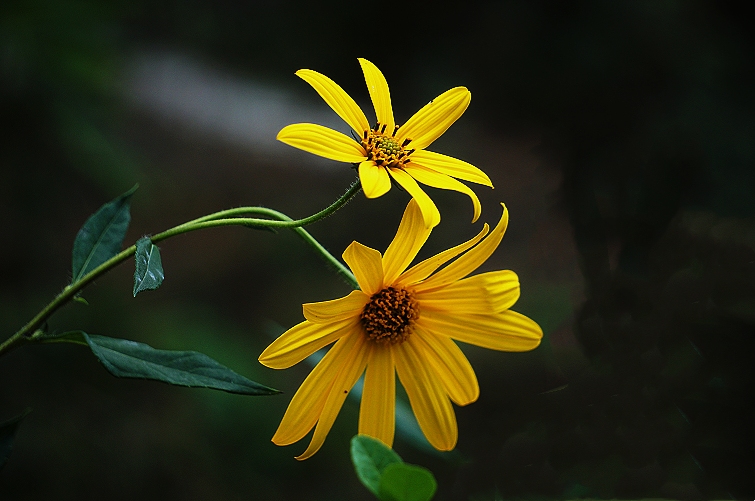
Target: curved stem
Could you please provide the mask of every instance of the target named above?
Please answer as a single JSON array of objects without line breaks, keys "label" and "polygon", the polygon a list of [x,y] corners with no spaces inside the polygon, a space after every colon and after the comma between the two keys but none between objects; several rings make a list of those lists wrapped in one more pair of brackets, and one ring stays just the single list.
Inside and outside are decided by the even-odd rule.
[{"label": "curved stem", "polygon": [[[287,227],[304,226],[320,220],[331,215],[351,200],[361,189],[361,184],[358,177],[350,186],[344,194],[331,205],[319,212],[313,215],[302,219],[294,220],[276,211],[272,211],[287,218],[276,227]],[[252,213],[262,213],[259,209],[270,210],[260,207],[240,207],[221,211],[195,219],[173,229],[219,219],[224,219]]]},{"label": "curved stem", "polygon": [[[351,271],[328,251],[308,232],[302,227],[297,226],[290,228],[294,231],[308,244],[329,264],[334,267],[339,274],[355,289],[360,288],[355,277]],[[276,210],[259,207],[253,212],[277,218],[284,222],[296,222],[284,214]]]},{"label": "curved stem", "polygon": [[[185,223],[150,237],[151,242],[156,242],[187,232],[213,227],[238,225],[256,228],[291,228],[306,242],[321,255],[325,261],[332,265],[354,288],[358,288],[356,280],[350,270],[331,254],[301,226],[318,221],[330,215],[343,206],[360,191],[361,185],[358,178],[342,196],[327,208],[309,217],[295,220],[278,211],[262,207],[244,207],[220,211]],[[34,340],[44,333],[39,329],[52,314],[75,297],[87,285],[108,271],[131,257],[137,250],[133,244],[89,272],[76,282],[67,286],[33,318],[13,335],[0,344],[0,356],[16,347]],[[232,217],[243,214],[258,214],[274,218],[270,219]]]}]

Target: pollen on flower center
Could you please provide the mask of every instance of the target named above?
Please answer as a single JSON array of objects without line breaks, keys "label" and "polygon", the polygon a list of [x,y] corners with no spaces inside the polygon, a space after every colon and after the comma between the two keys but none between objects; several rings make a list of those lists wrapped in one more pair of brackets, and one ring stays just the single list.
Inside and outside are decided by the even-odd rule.
[{"label": "pollen on flower center", "polygon": [[362,146],[366,149],[368,159],[374,161],[378,166],[402,168],[409,160],[408,156],[415,150],[404,150],[412,140],[406,138],[401,145],[394,137],[400,126],[395,126],[391,134],[386,134],[386,124],[380,124],[379,121],[371,131],[365,131],[362,141]]},{"label": "pollen on flower center", "polygon": [[411,333],[411,327],[419,315],[419,306],[411,292],[401,288],[387,287],[373,295],[361,313],[360,320],[365,333],[371,341],[382,344],[396,344],[404,342]]}]

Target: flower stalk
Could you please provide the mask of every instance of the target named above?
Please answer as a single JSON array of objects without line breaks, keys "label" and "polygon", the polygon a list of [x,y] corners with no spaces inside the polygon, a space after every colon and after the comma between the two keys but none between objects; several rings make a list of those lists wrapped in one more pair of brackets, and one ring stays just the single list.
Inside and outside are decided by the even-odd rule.
[{"label": "flower stalk", "polygon": [[[182,224],[150,237],[153,244],[181,234],[202,229],[225,226],[242,226],[254,228],[275,230],[281,228],[288,228],[293,230],[346,280],[354,288],[358,287],[357,282],[350,270],[322,246],[303,226],[319,221],[331,215],[343,206],[361,190],[361,182],[357,179],[340,198],[328,207],[317,213],[302,219],[293,219],[281,212],[263,207],[241,207],[216,212]],[[137,246],[132,245],[109,259],[74,283],[67,286],[25,325],[10,337],[0,344],[0,356],[20,346],[37,340],[45,334],[44,324],[56,311],[73,299],[90,283],[133,256]],[[269,219],[240,217],[245,215],[260,215]]]}]

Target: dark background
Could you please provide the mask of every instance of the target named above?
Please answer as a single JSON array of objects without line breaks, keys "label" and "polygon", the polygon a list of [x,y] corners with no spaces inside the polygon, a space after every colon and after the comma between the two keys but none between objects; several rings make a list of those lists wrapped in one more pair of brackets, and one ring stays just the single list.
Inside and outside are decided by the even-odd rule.
[{"label": "dark background", "polygon": [[[209,212],[242,205],[266,205],[300,218],[327,206],[355,177],[348,165],[318,159],[272,140],[282,125],[309,120],[348,130],[295,72],[308,67],[332,77],[373,116],[356,57],[366,57],[379,66],[389,81],[398,122],[453,85],[466,85],[474,95],[468,112],[431,148],[473,163],[489,174],[496,188],[474,187],[484,204],[481,221],[496,222],[502,200],[511,212],[510,230],[484,270],[512,268],[521,276],[522,298],[514,309],[537,319],[546,333],[541,347],[528,354],[509,354],[464,347],[481,381],[480,401],[457,411],[461,438],[453,454],[432,454],[405,435],[397,437],[395,449],[408,461],[431,468],[440,483],[436,499],[593,498],[751,499],[755,493],[752,390],[755,323],[755,129],[751,21],[735,2],[667,1],[609,2],[462,2],[450,9],[391,3],[319,2],[107,2],[62,0],[46,2],[5,1],[0,8],[0,329],[9,337],[70,280],[70,251],[77,229],[97,207],[138,183],[128,243]],[[266,370],[255,359],[274,336],[302,319],[300,304],[343,296],[349,288],[294,236],[225,227],[177,237],[161,244],[167,282],[158,290],[131,297],[132,268],[125,264],[84,291],[90,306],[70,305],[50,319],[50,330],[74,329],[146,342],[158,348],[201,350],[246,376],[285,391],[284,396],[258,398],[112,378],[82,346],[31,346],[12,352],[0,362],[0,421],[34,408],[20,426],[10,460],[0,474],[0,499],[370,499],[351,470],[347,442],[356,431],[358,403],[348,401],[321,452],[301,464],[292,459],[307,446],[276,447],[269,441],[291,396],[310,369],[306,363],[285,371]],[[309,228],[337,256],[353,239],[384,251],[396,227],[408,196],[395,189],[377,201],[359,197],[336,215]],[[421,255],[430,255],[469,238],[482,224],[470,225],[471,205],[463,195],[429,190],[444,217]]]}]

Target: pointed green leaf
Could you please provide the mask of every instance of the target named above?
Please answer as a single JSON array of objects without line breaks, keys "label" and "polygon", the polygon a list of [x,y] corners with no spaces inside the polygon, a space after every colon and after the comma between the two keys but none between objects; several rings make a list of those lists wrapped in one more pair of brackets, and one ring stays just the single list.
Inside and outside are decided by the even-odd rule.
[{"label": "pointed green leaf", "polygon": [[153,290],[158,288],[162,283],[164,279],[164,275],[159,248],[153,244],[149,238],[145,236],[138,240],[136,244],[134,284],[133,292],[134,298],[140,292],[144,290]]},{"label": "pointed green leaf", "polygon": [[437,483],[432,473],[425,468],[404,463],[395,463],[387,466],[383,471],[380,482],[380,499],[384,501],[428,501],[432,499],[437,489]]},{"label": "pointed green leaf", "polygon": [[381,477],[384,470],[391,464],[401,464],[402,460],[399,455],[380,441],[366,435],[355,435],[351,441],[351,457],[359,480],[374,494],[381,499],[380,490]]},{"label": "pointed green leaf", "polygon": [[155,380],[179,386],[207,388],[245,395],[271,395],[281,392],[250,380],[238,374],[204,354],[192,351],[180,351],[158,350],[145,344],[127,340],[90,334],[80,331],[73,331],[40,340],[44,342],[67,342],[88,345],[97,358],[110,373],[116,377]]},{"label": "pointed green leaf", "polygon": [[74,242],[72,260],[72,267],[73,275],[72,284],[78,282],[85,275],[121,251],[122,243],[127,231],[130,220],[130,199],[138,185],[127,192],[102,206],[97,212],[90,216],[79,231]]},{"label": "pointed green leaf", "polygon": [[26,409],[23,413],[7,421],[0,424],[0,469],[5,465],[11,452],[16,431],[21,420],[32,411],[30,409]]}]

